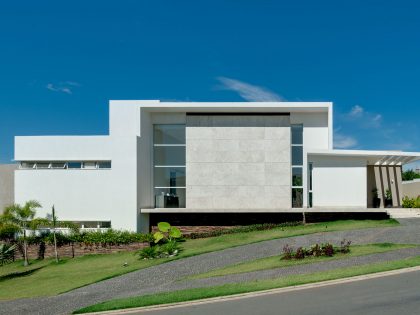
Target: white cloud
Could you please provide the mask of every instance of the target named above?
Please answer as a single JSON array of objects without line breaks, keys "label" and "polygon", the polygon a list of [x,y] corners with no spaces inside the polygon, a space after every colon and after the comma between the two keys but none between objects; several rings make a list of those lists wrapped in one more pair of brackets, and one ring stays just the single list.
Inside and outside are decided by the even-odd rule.
[{"label": "white cloud", "polygon": [[336,133],[334,136],[334,148],[343,149],[351,148],[356,146],[358,143],[358,141],[353,137],[344,135],[340,133]]},{"label": "white cloud", "polygon": [[360,105],[357,105],[353,106],[349,114],[351,116],[358,116],[362,115],[364,111],[363,107],[359,106]]},{"label": "white cloud", "polygon": [[216,78],[221,82],[224,89],[233,91],[238,93],[244,100],[252,102],[275,102],[286,101],[282,96],[271,91],[263,87],[258,86],[247,83],[234,79],[223,77]]},{"label": "white cloud", "polygon": [[49,83],[46,86],[47,89],[51,91],[58,92],[60,92],[68,94],[72,94],[75,87],[79,87],[80,85],[79,83],[72,81],[67,81],[65,82],[61,82],[57,84]]},{"label": "white cloud", "polygon": [[350,111],[345,113],[339,114],[339,119],[350,122],[355,125],[361,128],[365,129],[380,128],[382,124],[382,115],[377,113],[366,111],[363,107],[359,105],[354,105]]}]

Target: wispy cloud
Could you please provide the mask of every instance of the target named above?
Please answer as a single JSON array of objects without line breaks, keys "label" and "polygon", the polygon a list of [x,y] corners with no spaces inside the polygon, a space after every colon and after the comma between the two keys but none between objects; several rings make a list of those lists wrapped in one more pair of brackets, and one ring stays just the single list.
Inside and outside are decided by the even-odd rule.
[{"label": "wispy cloud", "polygon": [[340,118],[356,124],[361,128],[367,129],[376,128],[380,128],[382,124],[382,115],[380,114],[367,111],[360,105],[354,105],[349,112],[342,114]]},{"label": "wispy cloud", "polygon": [[239,94],[244,100],[251,102],[276,102],[285,101],[285,98],[278,94],[269,90],[269,89],[260,86],[254,85],[244,82],[238,80],[225,77],[217,77],[218,81],[222,84],[222,88],[226,90],[230,90],[235,92]]},{"label": "wispy cloud", "polygon": [[368,110],[360,105],[354,105],[351,109],[345,112],[336,112],[335,121],[337,122],[336,126],[340,126],[334,133],[335,139],[334,146],[338,148],[346,148],[355,147],[363,149],[394,150],[402,150],[409,151],[418,150],[418,143],[420,143],[420,134],[419,125],[406,122],[402,123],[391,119],[387,119],[379,113]]},{"label": "wispy cloud", "polygon": [[48,83],[46,86],[47,89],[51,91],[64,93],[67,94],[71,94],[73,93],[73,89],[77,87],[80,87],[80,84],[78,82],[70,81],[66,81],[64,82],[60,82],[56,84],[52,83]]},{"label": "wispy cloud", "polygon": [[334,135],[334,148],[343,149],[354,148],[358,143],[357,139],[351,136],[349,136],[342,134],[338,132],[335,132]]}]

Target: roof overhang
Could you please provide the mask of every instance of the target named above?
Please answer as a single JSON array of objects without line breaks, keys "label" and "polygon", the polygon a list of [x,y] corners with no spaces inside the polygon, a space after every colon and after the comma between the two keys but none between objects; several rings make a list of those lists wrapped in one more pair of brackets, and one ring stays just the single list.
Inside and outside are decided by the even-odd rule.
[{"label": "roof overhang", "polygon": [[368,165],[402,165],[410,163],[415,161],[420,160],[420,152],[413,152],[391,151],[381,151],[359,150],[316,150],[307,152],[308,155],[313,156],[345,157],[358,157],[366,159]]},{"label": "roof overhang", "polygon": [[234,113],[247,112],[256,112],[261,113],[265,112],[269,113],[276,112],[282,113],[299,112],[331,112],[332,108],[332,102],[169,102],[133,100],[111,100],[110,105],[126,105],[139,106],[143,111],[152,112],[230,112]]}]

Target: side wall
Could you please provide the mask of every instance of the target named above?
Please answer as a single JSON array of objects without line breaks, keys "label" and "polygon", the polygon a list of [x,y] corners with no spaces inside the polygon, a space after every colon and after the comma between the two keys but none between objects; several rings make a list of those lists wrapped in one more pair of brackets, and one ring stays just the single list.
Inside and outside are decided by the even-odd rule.
[{"label": "side wall", "polygon": [[416,179],[418,180],[408,181],[402,182],[402,196],[407,196],[411,198],[415,198],[418,196],[420,196],[420,179]]},{"label": "side wall", "polygon": [[313,207],[367,207],[367,175],[366,160],[360,158],[348,157],[329,157],[314,156],[310,158],[313,163]]},{"label": "side wall", "polygon": [[14,203],[14,172],[18,166],[15,164],[5,164],[0,166],[0,215],[6,206]]},{"label": "side wall", "polygon": [[290,141],[290,116],[210,115],[187,115],[186,136],[186,169],[187,179],[186,204],[187,208],[204,209],[276,209],[291,208]]}]

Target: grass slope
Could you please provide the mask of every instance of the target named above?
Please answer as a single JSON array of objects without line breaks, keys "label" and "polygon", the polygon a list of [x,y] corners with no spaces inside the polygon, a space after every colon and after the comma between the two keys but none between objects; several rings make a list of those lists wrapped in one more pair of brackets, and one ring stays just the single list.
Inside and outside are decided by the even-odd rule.
[{"label": "grass slope", "polygon": [[74,312],[74,314],[79,314],[83,313],[139,307],[195,300],[243,293],[255,291],[259,291],[311,283],[361,275],[416,266],[420,266],[420,256],[411,258],[382,263],[342,268],[329,271],[303,275],[296,275],[284,277],[276,279],[248,282],[205,288],[192,289],[130,298],[113,300],[80,309]]},{"label": "grass slope", "polygon": [[[45,260],[41,262],[34,262],[28,267],[23,267],[20,261],[0,268],[0,300],[7,300],[28,297],[47,296],[54,295],[106,279],[173,260],[251,243],[260,242],[266,240],[323,232],[327,232],[356,229],[390,227],[398,225],[397,220],[370,220],[358,221],[349,220],[324,223],[318,223],[299,226],[252,232],[232,234],[203,239],[188,240],[183,243],[184,250],[178,257],[167,259],[145,260],[139,260],[133,252],[98,255],[88,255],[71,259],[63,259],[58,265],[51,260]],[[35,267],[43,267],[25,276],[19,277],[24,272]],[[129,263],[127,267],[122,266],[125,262]]]},{"label": "grass slope", "polygon": [[338,253],[332,257],[310,257],[300,260],[281,260],[281,255],[263,258],[236,264],[189,277],[189,279],[196,279],[221,276],[232,274],[244,273],[253,271],[270,269],[300,265],[332,260],[343,259],[352,257],[385,252],[405,248],[415,247],[416,245],[384,243],[379,244],[359,245],[351,246],[351,251],[347,254]]}]

